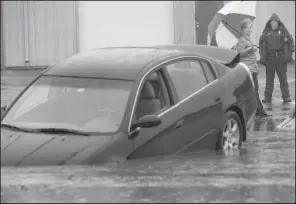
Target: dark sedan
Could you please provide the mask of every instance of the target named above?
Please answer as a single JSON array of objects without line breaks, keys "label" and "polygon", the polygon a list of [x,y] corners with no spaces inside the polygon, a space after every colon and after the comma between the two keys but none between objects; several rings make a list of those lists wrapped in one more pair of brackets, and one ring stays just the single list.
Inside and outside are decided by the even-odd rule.
[{"label": "dark sedan", "polygon": [[175,45],[172,46],[104,48],[90,51],[76,55],[68,59],[63,63],[48,69],[27,86],[6,110],[1,120],[1,165],[59,165],[82,164],[96,164],[111,161],[189,153],[210,149],[230,149],[239,148],[246,139],[246,128],[256,111],[256,101],[254,85],[250,73],[246,65],[239,63],[239,54],[233,51],[212,47],[193,45]]}]

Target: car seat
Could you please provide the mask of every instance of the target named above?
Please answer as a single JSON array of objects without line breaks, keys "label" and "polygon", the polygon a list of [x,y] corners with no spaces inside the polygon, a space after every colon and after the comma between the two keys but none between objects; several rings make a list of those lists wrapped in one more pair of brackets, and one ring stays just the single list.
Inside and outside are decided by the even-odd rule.
[{"label": "car seat", "polygon": [[146,82],[141,92],[137,106],[136,113],[136,118],[138,119],[145,115],[154,114],[160,110],[161,108],[161,104],[160,100],[156,98],[156,95],[153,87],[150,82]]},{"label": "car seat", "polygon": [[153,88],[157,99],[163,100],[159,97],[161,97],[161,86],[159,76],[158,77],[157,73],[154,73],[148,78],[149,84],[150,82]]}]

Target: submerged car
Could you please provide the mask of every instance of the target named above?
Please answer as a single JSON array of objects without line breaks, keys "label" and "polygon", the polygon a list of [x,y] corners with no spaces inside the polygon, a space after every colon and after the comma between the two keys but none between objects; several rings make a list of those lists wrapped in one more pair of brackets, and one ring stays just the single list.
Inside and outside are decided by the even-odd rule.
[{"label": "submerged car", "polygon": [[103,48],[82,53],[69,58],[64,62],[46,70],[26,87],[4,112],[1,121],[1,166],[40,165],[97,164],[112,161],[181,154],[196,152],[200,150],[239,148],[247,138],[246,129],[255,113],[257,104],[254,86],[250,72],[246,65],[239,62],[239,53],[221,48],[196,45],[176,45],[168,46]]}]

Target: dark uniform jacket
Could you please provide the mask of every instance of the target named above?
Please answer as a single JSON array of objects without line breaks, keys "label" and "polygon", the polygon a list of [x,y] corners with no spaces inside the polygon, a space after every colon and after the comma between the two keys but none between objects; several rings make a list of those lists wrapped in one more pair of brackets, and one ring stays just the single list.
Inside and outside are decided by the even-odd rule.
[{"label": "dark uniform jacket", "polygon": [[[294,46],[294,40],[280,19],[276,14],[273,14],[267,23],[260,38],[259,43],[259,48],[260,60],[262,64],[266,64],[266,61],[269,55],[280,53],[279,55],[280,59],[287,63],[291,62],[293,59],[292,55],[295,49]],[[272,20],[276,20],[279,22],[279,26],[277,30],[272,30],[270,23]],[[278,56],[273,56],[276,57]]]}]

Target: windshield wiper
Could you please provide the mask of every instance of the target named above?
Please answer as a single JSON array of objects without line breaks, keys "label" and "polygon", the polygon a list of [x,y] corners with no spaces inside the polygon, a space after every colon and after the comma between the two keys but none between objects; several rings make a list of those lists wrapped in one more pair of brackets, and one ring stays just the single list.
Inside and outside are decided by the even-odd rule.
[{"label": "windshield wiper", "polygon": [[49,133],[68,134],[75,134],[88,136],[90,135],[89,133],[77,130],[61,128],[42,128],[38,129],[24,128],[12,125],[5,124],[1,124],[1,127],[11,129],[17,131],[27,132],[34,133],[41,132],[45,133]]},{"label": "windshield wiper", "polygon": [[38,132],[49,133],[65,134],[72,134],[83,135],[87,136],[91,135],[89,133],[77,130],[62,128],[41,128],[36,130],[40,131]]},{"label": "windshield wiper", "polygon": [[5,124],[1,124],[1,129],[2,127],[10,129],[17,131],[28,132],[32,132],[30,133],[34,132],[38,132],[37,130],[28,128],[24,128],[12,125]]}]

